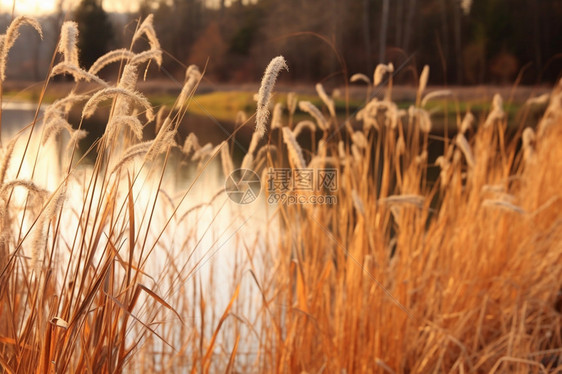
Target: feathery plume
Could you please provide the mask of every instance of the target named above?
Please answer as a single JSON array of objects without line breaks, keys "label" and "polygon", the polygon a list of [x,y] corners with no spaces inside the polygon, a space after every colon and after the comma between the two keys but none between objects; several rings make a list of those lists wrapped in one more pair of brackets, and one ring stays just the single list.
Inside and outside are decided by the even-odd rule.
[{"label": "feathery plume", "polygon": [[313,122],[308,120],[303,120],[305,121],[300,121],[295,127],[293,130],[294,137],[298,137],[303,130],[307,129],[311,132],[315,132],[316,130],[316,126]]},{"label": "feathery plume", "polygon": [[183,152],[186,156],[190,155],[192,151],[196,151],[201,148],[197,137],[194,133],[190,133],[185,140],[184,144],[182,148],[182,154]]},{"label": "feathery plume", "polygon": [[363,149],[367,148],[368,143],[366,138],[363,132],[359,131],[355,131],[352,135],[352,140],[355,145],[361,149]]},{"label": "feathery plume", "polygon": [[364,74],[360,73],[355,73],[357,74],[352,75],[350,79],[350,82],[355,82],[362,81],[370,85],[371,82],[369,78]]},{"label": "feathery plume", "polygon": [[0,187],[0,198],[7,200],[9,195],[9,191],[17,187],[21,187],[25,188],[29,192],[39,196],[44,194],[48,191],[40,187],[30,180],[25,180],[19,179],[8,182],[4,184]]},{"label": "feathery plume", "polygon": [[176,129],[172,125],[172,121],[167,118],[162,127],[156,136],[153,142],[147,152],[145,156],[145,160],[150,161],[157,157],[160,154],[166,151],[170,147],[172,147],[176,144],[174,139],[176,134]]},{"label": "feathery plume", "polygon": [[383,79],[385,74],[389,73],[390,74],[394,72],[394,67],[392,63],[388,63],[390,64],[378,64],[376,68],[375,69],[373,79],[373,86],[377,86],[381,83]]},{"label": "feathery plume", "polygon": [[269,112],[268,107],[271,97],[272,90],[278,75],[281,70],[285,68],[288,72],[288,67],[283,56],[278,56],[271,60],[264,73],[258,93],[258,97],[256,117],[256,131],[262,138],[265,133],[267,121],[269,116]]},{"label": "feathery plume", "polygon": [[59,134],[62,130],[66,130],[70,135],[73,131],[73,128],[64,118],[60,117],[56,117],[47,122],[44,126],[42,144],[46,144],[49,139]]},{"label": "feathery plume", "polygon": [[297,93],[291,92],[287,94],[287,108],[290,114],[292,115],[295,113],[298,102],[298,100],[296,94]]},{"label": "feathery plume", "polygon": [[347,155],[346,156],[345,146],[344,142],[340,140],[338,143],[338,155],[340,159],[345,160]]},{"label": "feathery plume", "polygon": [[164,106],[163,104],[159,109],[156,115],[155,122],[155,133],[157,134],[162,126],[164,121],[164,116],[166,108],[165,104]]},{"label": "feathery plume", "polygon": [[42,253],[44,252],[47,239],[48,231],[48,221],[54,217],[57,211],[61,208],[66,196],[66,186],[60,186],[58,190],[53,193],[37,219],[33,229],[34,231],[31,240],[31,266],[36,272],[40,272],[43,259]]},{"label": "feathery plume", "polygon": [[475,166],[475,160],[470,145],[469,145],[467,140],[463,134],[461,133],[460,133],[456,135],[455,142],[457,146],[458,146],[464,155],[468,165],[471,168]]},{"label": "feathery plume", "polygon": [[[125,126],[129,128],[132,132],[136,139],[142,140],[143,136],[143,126],[139,119],[135,116],[129,115],[118,115],[112,117],[110,121],[111,123],[106,127],[115,129],[115,131],[121,127],[121,126]],[[109,139],[112,136],[108,135]]]},{"label": "feathery plume", "polygon": [[162,51],[159,49],[149,49],[151,50],[140,52],[142,53],[135,54],[131,59],[129,64],[138,65],[145,62],[150,60],[154,60],[157,64],[159,66],[161,66],[162,62]]},{"label": "feathery plume", "polygon": [[523,155],[525,160],[528,161],[532,160],[534,156],[534,145],[536,137],[533,129],[529,127],[528,127],[523,130],[522,137],[522,141]]},{"label": "feathery plume", "polygon": [[288,150],[289,156],[293,164],[297,168],[303,168],[306,164],[303,157],[302,150],[291,130],[287,127],[283,127],[282,132],[283,130],[283,138]]},{"label": "feathery plume", "polygon": [[283,107],[282,103],[279,102],[275,104],[273,111],[271,123],[271,127],[272,129],[279,128],[283,127],[282,118],[282,113]]},{"label": "feathery plume", "polygon": [[102,69],[108,65],[112,63],[117,62],[124,60],[128,60],[132,59],[135,55],[131,50],[123,49],[117,49],[109,52],[103,55],[96,60],[89,69],[88,72],[95,75]]},{"label": "feathery plume", "polygon": [[150,48],[154,50],[160,50],[160,44],[153,26],[153,14],[149,14],[145,19],[136,31],[132,39],[132,43],[134,43],[144,35],[145,35],[149,42]]},{"label": "feathery plume", "polygon": [[420,75],[418,91],[418,98],[421,98],[424,90],[426,88],[429,76],[429,71],[430,69],[428,65],[425,65]]},{"label": "feathery plume", "polygon": [[315,119],[317,123],[319,128],[325,131],[328,130],[329,126],[327,121],[324,116],[320,111],[315,105],[308,101],[300,101],[298,105],[300,110],[309,114]]},{"label": "feathery plume", "polygon": [[99,103],[106,99],[121,95],[131,99],[136,102],[146,110],[146,116],[149,121],[154,119],[153,109],[146,97],[140,93],[118,87],[110,87],[96,92],[88,101],[84,107],[82,117],[84,118],[88,118],[93,115]]},{"label": "feathery plume", "polygon": [[259,149],[255,158],[257,160],[266,159],[267,155],[270,154],[276,155],[277,151],[277,147],[271,144],[267,144],[265,145]]},{"label": "feathery plume", "polygon": [[146,154],[150,148],[154,140],[150,140],[145,142],[139,143],[129,147],[124,153],[120,160],[111,168],[110,174],[114,173],[137,157],[141,156]]},{"label": "feathery plume", "polygon": [[65,63],[79,67],[79,58],[78,60],[79,51],[77,45],[79,32],[77,23],[72,21],[65,21],[62,26],[60,39],[58,47],[58,51],[63,54],[64,60]]},{"label": "feathery plume", "polygon": [[7,61],[7,57],[10,50],[19,36],[19,28],[25,24],[32,26],[39,34],[42,39],[43,35],[41,27],[37,20],[29,17],[23,16],[19,16],[13,20],[7,29],[6,33],[0,36],[0,81],[4,81]]},{"label": "feathery plume", "polygon": [[202,160],[211,154],[213,150],[213,146],[212,143],[208,143],[203,146],[194,152],[192,159],[193,161]]},{"label": "feathery plume", "polygon": [[193,94],[194,88],[200,81],[202,77],[198,67],[195,65],[190,65],[186,70],[185,78],[185,82],[179,95],[176,101],[180,107],[186,102],[189,96]]},{"label": "feathery plume", "polygon": [[425,133],[430,133],[432,125],[429,113],[426,110],[412,106],[410,106],[409,110],[410,120],[416,119],[421,131]]},{"label": "feathery plume", "polygon": [[234,167],[228,144],[225,140],[220,144],[221,154],[221,162],[223,170],[224,176],[227,177],[234,171]]},{"label": "feathery plume", "polygon": [[319,97],[320,97],[326,106],[327,106],[331,116],[334,118],[336,117],[335,106],[334,100],[328,96],[324,89],[323,85],[321,83],[317,83],[315,87]]},{"label": "feathery plume", "polygon": [[99,84],[104,87],[108,87],[107,82],[92,74],[80,68],[76,65],[65,62],[61,62],[52,68],[50,76],[53,77],[60,74],[69,74],[73,76],[76,81],[83,80],[87,82],[91,82],[92,81]]},{"label": "feathery plume", "polygon": [[3,185],[7,170],[8,170],[9,165],[15,146],[19,137],[17,134],[13,139],[10,140],[10,141],[4,149],[2,161],[0,165],[0,186]]},{"label": "feathery plume", "polygon": [[235,124],[240,125],[240,124],[244,124],[248,119],[248,118],[245,112],[241,110],[239,111],[238,111],[236,115]]},{"label": "feathery plume", "polygon": [[467,112],[461,123],[460,130],[461,133],[464,134],[469,130],[472,128],[474,121],[475,123],[475,118],[473,114],[471,112]]},{"label": "feathery plume", "polygon": [[489,114],[484,123],[484,127],[488,127],[495,123],[495,122],[503,120],[505,117],[505,113],[503,109],[503,100],[499,94],[495,94],[492,101],[492,108]]},{"label": "feathery plume", "polygon": [[447,96],[451,96],[453,91],[449,90],[437,90],[432,92],[431,92],[424,96],[421,102],[421,107],[425,107],[428,101],[435,98],[440,97]]}]

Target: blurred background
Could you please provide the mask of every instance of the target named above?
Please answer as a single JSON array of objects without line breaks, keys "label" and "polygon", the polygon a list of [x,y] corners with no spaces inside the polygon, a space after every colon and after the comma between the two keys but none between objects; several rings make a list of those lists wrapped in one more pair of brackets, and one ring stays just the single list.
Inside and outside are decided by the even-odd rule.
[{"label": "blurred background", "polygon": [[394,78],[396,84],[414,85],[424,64],[431,65],[430,83],[436,85],[512,85],[518,77],[521,85],[551,84],[559,79],[562,66],[562,2],[558,0],[252,0],[137,0],[123,1],[79,0],[74,1],[54,0],[4,0],[1,4],[0,28],[3,32],[14,15],[30,15],[39,18],[45,34],[43,43],[32,29],[25,28],[9,56],[8,80],[43,81],[56,45],[61,23],[69,19],[77,20],[80,28],[81,63],[87,68],[99,56],[111,49],[128,47],[139,17],[152,13],[157,33],[165,53],[163,68],[150,76],[182,81],[186,66],[190,64],[206,67],[206,80],[211,82],[237,83],[258,82],[264,68],[272,57],[282,53],[287,59],[292,72],[282,79],[289,84],[319,82],[342,86],[353,73],[371,74],[379,62],[392,62],[398,71]]}]

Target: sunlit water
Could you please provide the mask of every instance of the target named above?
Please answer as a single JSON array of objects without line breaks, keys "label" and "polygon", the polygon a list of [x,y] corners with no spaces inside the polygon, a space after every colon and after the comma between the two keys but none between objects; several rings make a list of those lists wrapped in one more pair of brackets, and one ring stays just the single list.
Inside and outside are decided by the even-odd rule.
[{"label": "sunlit water", "polygon": [[[272,225],[264,224],[271,221],[263,194],[255,202],[245,205],[235,204],[224,192],[224,177],[216,161],[198,171],[174,159],[167,166],[160,191],[156,195],[161,170],[152,170],[139,162],[132,167],[136,176],[133,187],[135,214],[135,228],[140,240],[136,244],[144,242],[144,254],[150,253],[145,269],[146,273],[139,281],[166,300],[177,300],[179,291],[186,293],[178,299],[190,299],[192,294],[202,292],[207,306],[205,318],[208,322],[205,333],[209,336],[229,302],[237,285],[241,284],[241,294],[232,312],[252,323],[259,331],[253,305],[261,302],[261,295],[251,275],[250,270],[260,279],[264,271],[258,252],[265,248],[264,237],[273,238]],[[21,179],[30,180],[50,192],[57,190],[65,173],[60,164],[67,165],[71,151],[60,145],[69,139],[67,134],[58,134],[58,140],[40,144],[41,124],[39,120],[29,143],[29,129],[20,133],[5,180]],[[92,172],[92,164],[76,168],[69,180],[62,214],[57,261],[62,271],[71,260],[69,255],[74,237],[92,234],[79,225],[81,211],[85,200],[93,198],[95,204],[100,200],[102,191],[84,193]],[[21,129],[32,123],[37,107],[24,103],[4,103],[2,113],[2,141],[5,146]],[[199,326],[201,319],[200,300],[191,300],[194,306],[181,315],[185,324]],[[247,327],[241,326],[241,334],[251,337],[243,341],[248,360],[252,360],[257,344]],[[124,173],[120,184],[125,190],[118,194],[117,206],[123,209],[119,214],[128,217],[126,187],[128,183]],[[217,347],[232,348],[235,337],[228,334],[219,336]],[[19,189],[14,189],[14,204],[23,206],[27,194]],[[128,238],[122,238],[116,245],[123,258],[127,258]],[[99,245],[100,258],[107,243],[107,237],[103,237]],[[166,313],[169,323],[180,324],[172,313]],[[33,229],[24,225],[23,232],[33,236]],[[29,246],[23,246],[24,256],[31,257]],[[181,276],[170,279],[169,275],[172,268]],[[179,348],[183,341],[171,342]],[[148,318],[148,315],[138,315],[139,319]],[[26,157],[21,161],[27,145]],[[153,211],[155,215],[144,214]]]}]

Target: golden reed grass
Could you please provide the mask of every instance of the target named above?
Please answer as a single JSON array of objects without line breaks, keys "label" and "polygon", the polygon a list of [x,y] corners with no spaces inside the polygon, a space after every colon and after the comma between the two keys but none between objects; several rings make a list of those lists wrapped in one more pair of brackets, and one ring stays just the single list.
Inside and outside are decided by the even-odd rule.
[{"label": "golden reed grass", "polygon": [[[288,68],[283,57],[275,57],[266,70],[258,97],[255,132],[241,166],[259,170],[264,185],[272,168],[313,169],[317,188],[303,196],[317,199],[315,204],[267,204],[256,224],[257,237],[250,237],[247,231],[236,231],[228,245],[232,277],[209,260],[222,246],[214,237],[204,257],[196,251],[205,241],[201,233],[215,230],[201,219],[205,211],[211,211],[210,222],[219,221],[221,211],[229,202],[222,187],[209,193],[206,201],[184,208],[193,186],[176,193],[170,178],[184,173],[187,160],[199,161],[198,179],[219,155],[225,176],[236,168],[235,137],[202,146],[192,132],[182,142],[178,129],[202,77],[197,67],[187,67],[184,88],[172,110],[155,112],[149,100],[135,89],[140,70],[150,63],[161,64],[161,50],[149,15],[136,29],[132,42],[146,37],[150,49],[137,53],[127,49],[107,53],[86,72],[76,62],[75,24],[64,24],[59,51],[64,56],[50,74],[71,73],[79,80],[95,82],[98,88],[84,92],[80,85],[45,111],[41,135],[35,126],[26,127],[2,148],[0,185],[0,365],[3,372],[177,373],[182,372],[328,373],[533,372],[559,371],[562,354],[560,291],[562,284],[562,195],[562,134],[561,83],[550,96],[537,131],[528,128],[509,138],[505,134],[507,117],[500,97],[495,95],[491,112],[478,123],[475,115],[457,113],[459,133],[444,141],[442,156],[429,151],[431,118],[424,105],[444,92],[424,94],[430,68],[423,67],[416,101],[407,113],[391,101],[393,65],[378,65],[371,82],[367,75],[354,75],[351,80],[367,83],[367,93],[389,76],[384,101],[368,97],[365,107],[341,126],[333,101],[320,85],[316,87],[330,119],[315,106],[289,93],[284,117],[281,104],[275,106],[270,136],[264,139],[273,85],[280,70]],[[112,101],[106,134],[86,152],[96,158],[92,166],[82,167],[84,158],[74,151],[75,141],[84,131],[66,120],[70,107],[81,109],[84,118],[95,114],[101,101]],[[60,161],[56,180],[40,177],[50,142],[61,129],[71,132],[69,157]],[[18,27],[33,20],[16,19],[2,39],[2,69]],[[102,81],[96,74],[112,63],[123,63],[122,75],[114,81]],[[322,130],[320,140],[312,135],[310,150],[296,140],[303,131],[334,129],[334,137]],[[229,211],[229,224],[246,224],[243,212],[250,211],[238,206]],[[155,121],[156,138],[146,141],[145,126]],[[38,141],[20,151],[15,143],[26,137]],[[292,123],[298,107],[308,118]],[[247,113],[240,114],[237,124],[247,125]],[[256,205],[273,196],[264,190]],[[325,171],[337,171],[332,185]],[[182,162],[168,163],[172,154]],[[440,176],[428,179],[432,169]]]}]

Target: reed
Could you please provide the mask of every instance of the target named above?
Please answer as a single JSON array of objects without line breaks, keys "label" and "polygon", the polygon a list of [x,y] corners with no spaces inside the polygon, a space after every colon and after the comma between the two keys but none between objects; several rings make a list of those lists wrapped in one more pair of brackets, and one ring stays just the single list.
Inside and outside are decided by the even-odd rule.
[{"label": "reed", "polygon": [[[261,195],[250,205],[235,205],[230,199],[237,191],[221,182],[235,170],[237,134],[215,144],[200,145],[197,135],[189,133],[182,144],[180,126],[203,74],[194,67],[188,68],[182,93],[170,111],[158,110],[157,131],[151,139],[143,127],[155,118],[153,105],[136,89],[140,64],[160,63],[161,51],[150,16],[138,26],[132,41],[147,38],[150,49],[136,53],[124,49],[108,53],[86,73],[77,65],[72,23],[66,25],[60,48],[65,59],[51,74],[70,72],[78,78],[99,83],[86,88],[78,84],[67,97],[54,102],[44,114],[43,126],[27,126],[5,145],[0,166],[0,362],[1,372],[183,373],[246,372],[258,373],[459,372],[557,372],[562,354],[560,295],[562,284],[562,228],[560,217],[562,206],[562,137],[561,82],[548,97],[548,108],[537,124],[508,135],[501,97],[494,97],[491,111],[479,121],[471,113],[457,113],[459,132],[451,138],[434,137],[427,102],[445,92],[425,93],[429,68],[422,71],[416,101],[407,113],[391,101],[391,76],[383,100],[369,98],[359,112],[342,123],[331,98],[317,85],[329,117],[313,105],[288,94],[285,116],[279,103],[275,107],[269,136],[264,138],[274,83],[280,70],[287,68],[284,57],[275,57],[266,70],[258,95],[256,129],[241,165],[261,175]],[[81,154],[74,149],[83,129],[67,120],[70,109],[80,109],[84,118],[95,115],[103,101],[112,101],[104,136]],[[282,169],[297,174],[312,171],[312,189],[292,190],[300,200],[276,201],[283,184],[271,178]],[[122,61],[122,76],[103,82],[97,75],[106,65]],[[301,145],[296,138],[304,131],[327,130],[321,140],[311,136],[312,147]],[[378,65],[373,78],[375,86],[394,71],[392,65]],[[367,75],[354,75],[351,81],[366,81],[368,93],[374,88]],[[436,155],[427,147],[442,140],[444,153]],[[247,127],[251,113],[241,113],[236,124]],[[292,125],[297,105],[306,118]],[[70,156],[52,164],[65,145]],[[16,140],[29,137],[29,147],[19,148]],[[63,129],[71,134],[70,140],[53,136]],[[198,170],[186,167],[195,162]]]}]

